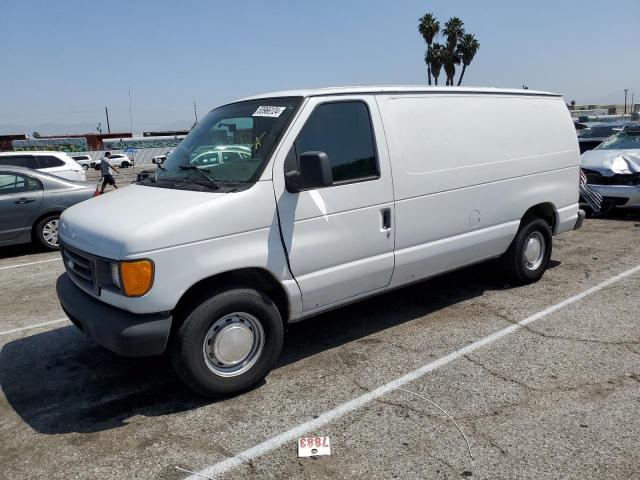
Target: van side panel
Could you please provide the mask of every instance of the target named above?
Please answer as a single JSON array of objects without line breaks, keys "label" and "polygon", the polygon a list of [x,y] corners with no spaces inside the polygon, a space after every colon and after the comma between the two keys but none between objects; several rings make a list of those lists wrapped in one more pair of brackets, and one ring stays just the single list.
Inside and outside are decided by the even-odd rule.
[{"label": "van side panel", "polygon": [[391,158],[396,202],[396,263],[391,286],[395,286],[500,255],[505,252],[516,233],[522,216],[530,207],[542,203],[552,203],[562,231],[576,223],[578,207],[579,154],[575,132],[567,109],[560,97],[444,93],[422,95],[378,96]]}]

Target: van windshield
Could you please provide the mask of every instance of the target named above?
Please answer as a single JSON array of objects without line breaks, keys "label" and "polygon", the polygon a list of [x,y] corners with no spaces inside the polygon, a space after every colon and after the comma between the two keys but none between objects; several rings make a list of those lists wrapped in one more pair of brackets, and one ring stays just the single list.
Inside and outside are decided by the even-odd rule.
[{"label": "van windshield", "polygon": [[262,172],[274,147],[291,120],[301,101],[300,97],[261,99],[235,103],[216,108],[201,120],[170,154],[158,168],[154,176],[147,177],[139,182],[144,185],[168,188],[199,190],[234,190],[254,183]]}]

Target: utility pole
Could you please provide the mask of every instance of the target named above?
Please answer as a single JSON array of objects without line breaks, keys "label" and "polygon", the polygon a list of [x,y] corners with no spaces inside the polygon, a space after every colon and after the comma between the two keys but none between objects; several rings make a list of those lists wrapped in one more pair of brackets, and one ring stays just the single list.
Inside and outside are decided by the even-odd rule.
[{"label": "utility pole", "polygon": [[197,111],[196,102],[196,101],[194,100],[193,104],[194,108],[195,123],[197,126],[198,120]]},{"label": "utility pole", "polygon": [[628,88],[625,88],[624,91],[625,95],[624,102],[624,113],[626,116],[627,112],[627,98]]},{"label": "utility pole", "polygon": [[133,136],[133,129],[132,110],[132,100],[131,91],[132,85],[129,85],[129,107],[130,127],[130,131],[132,138]]},{"label": "utility pole", "polygon": [[109,117],[108,108],[106,105],[105,107],[106,120],[107,124],[108,131],[109,135],[111,133],[110,128]]}]

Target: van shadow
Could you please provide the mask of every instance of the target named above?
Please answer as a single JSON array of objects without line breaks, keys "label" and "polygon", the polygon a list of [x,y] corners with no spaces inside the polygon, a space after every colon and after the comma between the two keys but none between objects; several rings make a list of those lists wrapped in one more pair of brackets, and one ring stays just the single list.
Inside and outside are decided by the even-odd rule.
[{"label": "van shadow", "polygon": [[[73,325],[11,341],[0,350],[0,386],[12,408],[35,431],[45,434],[57,434],[73,432],[88,433],[116,428],[126,425],[129,419],[137,415],[153,417],[191,410],[215,402],[196,395],[183,386],[171,369],[166,357],[139,359],[123,358],[89,342]],[[304,358],[410,321],[465,300],[482,295],[485,291],[509,288],[495,271],[495,265],[489,263],[472,267],[360,302],[291,326],[287,330],[283,352],[276,368],[280,368]]]}]

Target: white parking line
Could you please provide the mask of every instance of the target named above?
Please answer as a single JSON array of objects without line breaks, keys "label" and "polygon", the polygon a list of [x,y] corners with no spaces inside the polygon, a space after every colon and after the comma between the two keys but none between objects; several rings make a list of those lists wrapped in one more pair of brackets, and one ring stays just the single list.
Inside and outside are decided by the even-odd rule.
[{"label": "white parking line", "polygon": [[44,260],[26,263],[6,266],[0,266],[0,270],[2,270],[16,268],[33,265],[50,262],[56,261],[60,261],[62,259],[59,257],[57,258]]},{"label": "white parking line", "polygon": [[190,480],[196,480],[203,477],[215,477],[295,440],[308,432],[316,431],[327,424],[403,386],[480,348],[490,344],[528,325],[611,285],[639,271],[640,264],[597,285],[534,314],[528,318],[452,352],[447,355],[425,365],[364,394],[323,413],[316,418],[300,424],[285,432],[264,441],[233,456],[212,465],[187,478]]},{"label": "white parking line", "polygon": [[0,336],[7,335],[28,330],[55,324],[64,322],[69,320],[65,317],[60,319],[59,319],[41,323],[24,327],[3,331],[0,332]]}]

